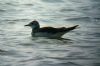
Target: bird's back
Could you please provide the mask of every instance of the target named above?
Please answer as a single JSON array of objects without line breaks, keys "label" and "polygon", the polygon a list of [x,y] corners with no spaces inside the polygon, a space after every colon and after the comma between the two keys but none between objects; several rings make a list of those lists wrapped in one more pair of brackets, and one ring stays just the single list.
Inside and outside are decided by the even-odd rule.
[{"label": "bird's back", "polygon": [[65,34],[66,33],[76,28],[78,25],[75,26],[67,28],[63,27],[58,28],[50,27],[43,27],[38,30],[35,35],[36,36],[45,37],[58,38]]}]

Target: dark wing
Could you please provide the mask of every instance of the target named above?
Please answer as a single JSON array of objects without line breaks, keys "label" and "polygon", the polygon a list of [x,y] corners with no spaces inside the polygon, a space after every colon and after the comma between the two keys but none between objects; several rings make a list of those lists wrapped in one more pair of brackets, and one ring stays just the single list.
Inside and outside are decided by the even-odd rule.
[{"label": "dark wing", "polygon": [[76,28],[78,25],[75,26],[66,28],[64,27],[58,28],[48,27],[44,27],[39,29],[39,32],[44,32],[53,33],[64,32],[68,32]]},{"label": "dark wing", "polygon": [[39,31],[39,32],[43,32],[52,33],[57,33],[58,32],[58,28],[48,27],[42,27],[44,28],[40,28]]}]

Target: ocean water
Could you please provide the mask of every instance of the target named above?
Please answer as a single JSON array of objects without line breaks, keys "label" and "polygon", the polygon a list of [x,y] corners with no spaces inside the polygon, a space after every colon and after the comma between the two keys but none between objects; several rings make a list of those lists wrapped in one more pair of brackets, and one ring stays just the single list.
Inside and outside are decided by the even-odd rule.
[{"label": "ocean water", "polygon": [[[0,66],[100,66],[100,0],[0,0]],[[64,39],[59,39],[61,40],[55,39],[50,39],[42,37],[31,37],[31,28],[27,27],[24,27],[24,25],[34,20],[34,19],[38,20],[40,22],[41,26],[51,26],[58,27],[63,26],[67,27],[75,25],[79,25],[79,28],[72,31],[68,33],[63,36]]]}]

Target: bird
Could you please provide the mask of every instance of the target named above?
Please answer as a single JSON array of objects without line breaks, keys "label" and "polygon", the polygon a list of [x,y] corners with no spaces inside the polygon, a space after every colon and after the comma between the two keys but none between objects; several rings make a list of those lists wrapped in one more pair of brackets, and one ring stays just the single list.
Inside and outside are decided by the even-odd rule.
[{"label": "bird", "polygon": [[68,32],[73,30],[77,28],[79,25],[76,25],[71,27],[65,28],[67,27],[61,27],[57,28],[53,27],[40,27],[40,25],[38,21],[37,20],[33,20],[33,21],[26,25],[23,26],[30,26],[32,28],[32,32],[31,33],[32,37],[42,37],[55,38],[60,38],[65,34]]}]

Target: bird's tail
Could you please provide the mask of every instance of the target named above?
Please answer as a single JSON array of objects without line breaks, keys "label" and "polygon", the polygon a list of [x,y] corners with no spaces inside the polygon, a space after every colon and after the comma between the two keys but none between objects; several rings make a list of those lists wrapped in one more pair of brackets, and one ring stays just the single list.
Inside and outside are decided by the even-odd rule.
[{"label": "bird's tail", "polygon": [[66,28],[67,33],[68,32],[77,28],[79,25],[77,25],[70,27]]},{"label": "bird's tail", "polygon": [[56,33],[53,37],[59,38],[60,37],[66,33],[77,28],[79,25],[74,25],[76,26],[69,27],[67,28],[63,27],[58,30],[60,31]]}]

